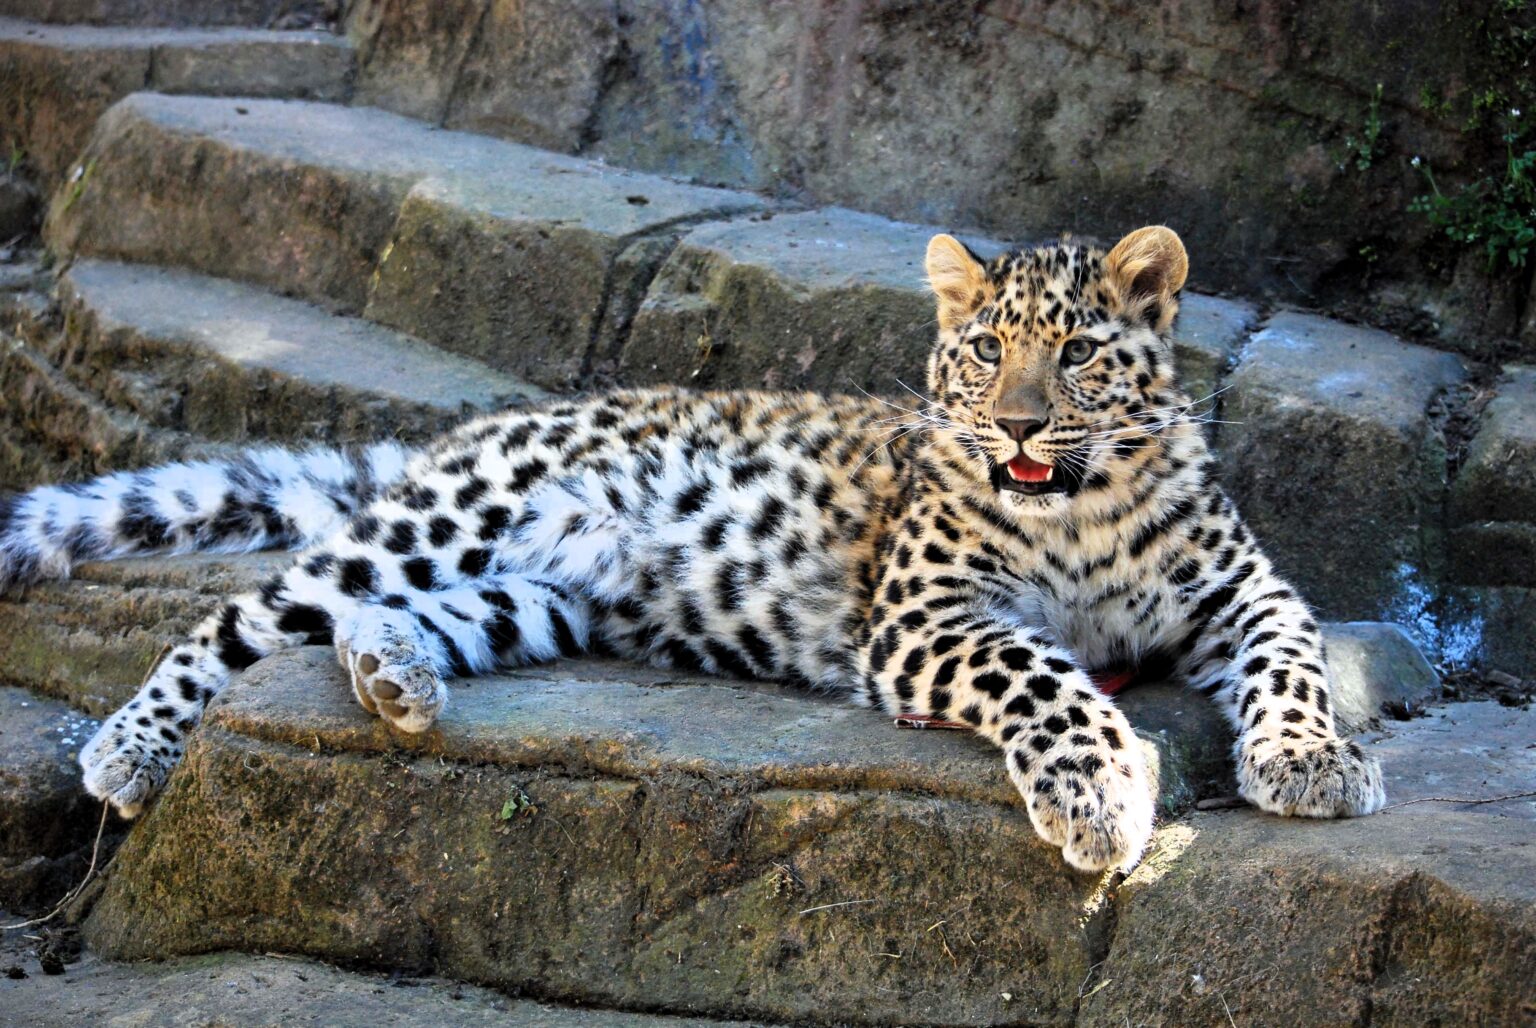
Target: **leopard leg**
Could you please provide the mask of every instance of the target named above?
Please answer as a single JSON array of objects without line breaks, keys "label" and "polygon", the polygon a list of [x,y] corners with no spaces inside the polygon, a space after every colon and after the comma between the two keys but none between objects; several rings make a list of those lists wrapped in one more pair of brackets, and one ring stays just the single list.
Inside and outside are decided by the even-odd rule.
[{"label": "leopard leg", "polygon": [[1046,641],[1033,629],[1006,621],[997,604],[969,590],[969,580],[943,575],[952,585],[939,587],[917,559],[905,571],[889,570],[881,594],[900,601],[876,605],[862,657],[868,700],[890,713],[920,713],[964,722],[1005,750],[1008,773],[1020,792],[1038,835],[1060,850],[1067,863],[1084,871],[1131,867],[1139,860],[1153,831],[1154,799],[1138,741],[1122,713],[1097,690],[1069,652]]},{"label": "leopard leg", "polygon": [[164,784],[182,755],[187,736],[199,724],[209,701],[222,690],[232,675],[274,651],[310,642],[329,642],[334,618],[357,602],[342,589],[343,578],[328,566],[323,573],[302,561],[257,591],[228,600],[193,632],[191,638],[166,654],[134,698],[106,719],[79,755],[86,788],[92,795],[112,803],[124,817],[135,817]]},{"label": "leopard leg", "polygon": [[1256,556],[1256,572],[1243,581],[1216,614],[1187,659],[1185,670],[1192,684],[1211,695],[1238,733],[1234,751],[1240,794],[1257,807],[1278,815],[1326,818],[1366,815],[1380,809],[1386,800],[1379,763],[1352,740],[1338,737],[1330,704],[1328,675],[1318,625],[1297,595]]},{"label": "leopard leg", "polygon": [[592,613],[587,601],[563,588],[514,573],[485,575],[474,583],[410,597],[396,593],[358,607],[336,625],[335,646],[361,706],[407,732],[423,732],[435,721],[446,700],[444,678],[585,653],[591,633]]}]

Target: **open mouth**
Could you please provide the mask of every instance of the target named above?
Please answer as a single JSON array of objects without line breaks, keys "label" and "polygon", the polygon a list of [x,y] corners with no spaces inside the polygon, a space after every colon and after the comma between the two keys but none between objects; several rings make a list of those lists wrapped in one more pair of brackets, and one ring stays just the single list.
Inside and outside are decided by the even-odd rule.
[{"label": "open mouth", "polygon": [[1032,496],[1046,495],[1054,493],[1073,494],[1081,483],[1079,477],[1071,473],[1064,467],[1037,462],[1021,452],[1004,464],[994,464],[992,477],[995,487],[1000,491],[1010,491]]}]

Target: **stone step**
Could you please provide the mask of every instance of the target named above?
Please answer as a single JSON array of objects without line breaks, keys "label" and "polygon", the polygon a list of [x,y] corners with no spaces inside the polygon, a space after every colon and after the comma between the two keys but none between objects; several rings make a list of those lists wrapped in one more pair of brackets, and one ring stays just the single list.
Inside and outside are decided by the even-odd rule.
[{"label": "stone step", "polygon": [[[1475,9],[1446,9],[1438,20],[1415,17],[1416,8],[1321,0],[1280,29],[1242,7],[1209,4],[1165,18],[1117,5],[937,7],[836,6],[817,0],[696,4],[663,1],[372,0],[349,5],[348,27],[360,50],[359,96],[385,109],[640,168],[866,209],[899,219],[976,227],[1000,235],[1067,230],[1111,240],[1142,223],[1170,223],[1192,243],[1194,280],[1310,303],[1333,303],[1403,324],[1414,316],[1477,350],[1516,330],[1513,312],[1470,285],[1443,291],[1401,281],[1428,227],[1403,213],[1423,182],[1379,171],[1419,154],[1424,168],[1459,162],[1470,141],[1460,116],[1416,104],[1421,89],[1456,97],[1483,58]],[[1412,106],[1387,119],[1397,134],[1371,138],[1376,169],[1369,176],[1337,174],[1341,151],[1324,155],[1328,140],[1356,137],[1379,85],[1387,107]],[[1372,266],[1368,285],[1351,276],[1362,261]],[[1374,234],[1393,243],[1362,251]],[[1390,52],[1365,41],[1391,40]]]},{"label": "stone step", "polygon": [[75,383],[152,425],[218,441],[240,442],[254,440],[302,443],[371,441],[392,436],[409,441],[426,440],[473,413],[539,398],[541,391],[502,373],[367,321],[331,314],[306,302],[278,297],[250,286],[178,270],[80,259],[60,277],[57,291],[66,329],[56,344],[60,366]]},{"label": "stone step", "polygon": [[[439,973],[570,1002],[720,1015],[820,1021],[984,1023],[1067,1020],[1104,945],[1105,916],[1097,883],[1074,874],[1034,838],[996,752],[964,733],[900,732],[876,714],[793,689],[660,672],[611,662],[571,661],[453,684],[449,710],[432,733],[399,737],[354,706],[327,649],[309,647],[259,662],[216,703],[170,792],[132,835],[87,929],[92,945],[109,957],[134,958],[230,948],[300,952],[351,963]],[[287,561],[278,555],[180,557],[82,565],[74,582],[38,585],[0,601],[0,678],[50,692],[99,715],[126,700],[162,647],[229,592],[252,587]],[[1208,703],[1169,685],[1130,689],[1121,701],[1156,758],[1166,809],[1186,809],[1199,795],[1226,794],[1228,735]],[[1366,689],[1418,680],[1421,699],[1435,678],[1398,630],[1379,626],[1327,626],[1341,711],[1360,708]],[[308,826],[299,844],[290,835],[298,818]]]},{"label": "stone step", "polygon": [[59,334],[53,304],[41,294],[26,290],[0,297],[0,427],[0,490],[20,490],[42,481],[75,481],[110,469],[140,466],[190,455],[200,448],[196,441],[157,430],[127,412],[113,410],[69,379],[50,358]]},{"label": "stone step", "polygon": [[235,557],[190,556],[81,565],[70,583],[42,584],[0,596],[0,630],[8,642],[0,651],[0,682],[14,683],[66,701],[79,710],[98,715],[108,714],[130,698],[167,641],[188,633],[223,596],[250,589],[291,562],[285,554]]},{"label": "stone step", "polygon": [[609,300],[633,294],[633,278],[649,267],[644,242],[683,224],[762,207],[762,200],[749,194],[689,186],[469,134],[439,131],[423,123],[373,110],[312,103],[210,99],[139,94],[123,100],[102,119],[80,165],[84,186],[66,202],[55,202],[44,231],[56,252],[178,266],[261,285],[358,314],[523,375],[541,385],[568,385],[581,376],[588,352],[620,313]]},{"label": "stone step", "polygon": [[0,95],[0,142],[15,147],[46,189],[59,184],[87,141],[97,120],[110,105],[134,91],[256,97],[290,97],[338,101],[350,96],[354,54],[345,40],[325,32],[288,32],[247,29],[188,29],[51,25],[0,17],[0,80],[7,85]]},{"label": "stone step", "polygon": [[[1450,705],[1412,722],[1397,722],[1368,745],[1384,762],[1388,803],[1409,803],[1366,818],[1338,822],[1290,821],[1243,811],[1193,815],[1159,830],[1156,854],[1128,879],[1115,896],[1114,930],[1103,963],[1085,986],[1077,1023],[1087,1025],[1165,1023],[1169,1010],[1179,1010],[1178,1023],[1215,1026],[1235,1024],[1528,1024],[1536,1012],[1536,807],[1529,794],[1536,777],[1536,711],[1485,702]],[[1514,793],[1524,798],[1483,804],[1412,802],[1434,796],[1489,800]]]},{"label": "stone step", "polygon": [[[1172,1001],[1197,976],[1255,1009],[1324,1020],[1338,1007],[1371,1003],[1444,1020],[1505,1018],[1536,965],[1531,804],[1513,801],[1479,814],[1416,805],[1357,822],[1305,823],[1240,812],[1175,819],[1160,830],[1150,862],[1118,894],[1068,868],[1033,835],[994,750],[961,733],[899,732],[873,713],[778,688],[576,661],[457,685],[440,725],[421,737],[401,738],[354,706],[329,650],[310,647],[257,663],[214,704],[169,789],[130,836],[84,929],[92,948],[116,960],[240,947],[442,974],[549,999],[624,1008],[827,1023],[1061,1023],[1083,1007],[1101,1024]],[[1412,799],[1440,786],[1486,796],[1536,773],[1536,754],[1523,747],[1536,715],[1487,704],[1461,706],[1366,742],[1387,757],[1389,795]],[[1126,694],[1137,724],[1136,700],[1180,712],[1183,732],[1213,731],[1189,697]],[[1361,957],[1386,945],[1418,985]],[[1434,776],[1451,760],[1468,766],[1466,778],[1437,784]],[[1234,982],[1269,966],[1271,978]]]},{"label": "stone step", "polygon": [[227,26],[274,29],[317,29],[333,25],[337,13],[335,0],[0,0],[0,16],[60,24],[160,26],[164,27]]},{"label": "stone step", "polygon": [[106,962],[90,954],[56,974],[45,973],[31,954],[18,947],[15,953],[0,948],[0,964],[20,969],[25,978],[0,977],[0,1005],[6,1024],[51,1028],[95,1023],[115,1025],[239,1025],[245,1028],[291,1028],[298,1025],[374,1028],[381,1025],[441,1025],[521,1028],[750,1028],[749,1023],[566,1007],[505,996],[494,991],[449,980],[349,971],[318,961],[277,955],[216,954],[151,963],[121,964]]}]

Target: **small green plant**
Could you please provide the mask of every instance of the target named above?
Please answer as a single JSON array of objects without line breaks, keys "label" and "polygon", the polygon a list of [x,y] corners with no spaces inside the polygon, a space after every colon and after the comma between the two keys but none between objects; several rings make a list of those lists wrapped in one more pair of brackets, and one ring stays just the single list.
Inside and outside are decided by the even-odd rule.
[{"label": "small green plant", "polygon": [[13,141],[9,144],[9,154],[7,159],[6,172],[6,178],[13,177],[21,163],[25,158],[25,151]]},{"label": "small green plant", "polygon": [[1502,169],[1447,193],[1440,189],[1430,167],[1415,156],[1412,163],[1423,172],[1431,192],[1416,197],[1409,210],[1422,214],[1450,240],[1468,246],[1481,246],[1487,258],[1489,270],[1525,268],[1536,243],[1536,151],[1520,130],[1520,110],[1510,110],[1510,124],[1504,134],[1505,156]]},{"label": "small green plant", "polygon": [[1450,101],[1434,88],[1426,85],[1421,87],[1419,93],[1419,105],[1421,109],[1431,114],[1439,116],[1447,116],[1452,113],[1453,107]]},{"label": "small green plant", "polygon": [[1359,137],[1352,135],[1345,137],[1345,147],[1357,170],[1368,171],[1380,155],[1380,144],[1383,125],[1381,117],[1381,105],[1383,94],[1383,85],[1378,83],[1367,107],[1366,119]]},{"label": "small green plant", "polygon": [[498,814],[498,819],[502,821],[509,821],[518,817],[525,817],[534,815],[538,809],[529,796],[521,787],[513,786],[509,795]]}]

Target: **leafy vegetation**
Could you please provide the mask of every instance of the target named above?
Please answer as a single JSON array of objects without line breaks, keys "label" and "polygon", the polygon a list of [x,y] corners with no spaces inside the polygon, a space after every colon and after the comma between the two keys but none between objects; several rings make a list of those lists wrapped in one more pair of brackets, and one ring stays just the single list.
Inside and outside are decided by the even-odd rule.
[{"label": "leafy vegetation", "polygon": [[[1473,247],[1481,245],[1487,257],[1490,271],[1502,268],[1524,268],[1536,243],[1536,151],[1518,130],[1505,132],[1506,160],[1501,170],[1448,193],[1440,191],[1430,168],[1415,158],[1432,191],[1411,202],[1410,210],[1424,215],[1452,241]],[[1512,119],[1519,117],[1519,109],[1511,110]]]},{"label": "leafy vegetation", "polygon": [[526,792],[521,787],[513,786],[509,795],[498,815],[498,820],[507,821],[515,818],[532,816],[537,812],[538,808]]},{"label": "leafy vegetation", "polygon": [[[1431,190],[1412,201],[1409,210],[1425,216],[1449,241],[1469,247],[1480,247],[1486,255],[1490,271],[1526,268],[1536,250],[1536,133],[1521,108],[1536,100],[1536,73],[1531,66],[1536,54],[1536,20],[1527,0],[1497,0],[1478,27],[1488,60],[1488,81],[1470,91],[1465,127],[1469,133],[1486,138],[1484,149],[1490,156],[1484,175],[1451,189],[1441,190],[1431,167],[1416,156],[1413,160]],[[1449,100],[1422,89],[1419,102],[1427,110],[1443,115],[1452,109]]]}]

